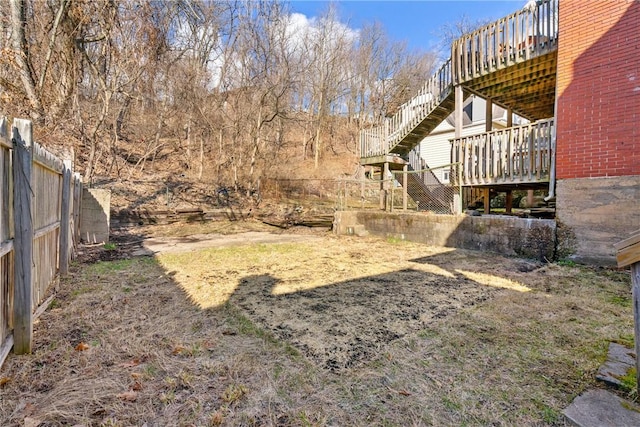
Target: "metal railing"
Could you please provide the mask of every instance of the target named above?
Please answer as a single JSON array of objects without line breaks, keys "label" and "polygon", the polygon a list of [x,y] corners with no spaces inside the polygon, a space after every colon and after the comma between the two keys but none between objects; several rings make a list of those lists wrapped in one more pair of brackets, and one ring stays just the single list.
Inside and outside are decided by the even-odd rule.
[{"label": "metal railing", "polygon": [[558,0],[541,0],[533,7],[525,8],[463,36],[452,43],[451,54],[454,84],[459,84],[484,75],[505,67],[540,56],[557,49],[558,33]]},{"label": "metal railing", "polygon": [[452,159],[462,166],[459,175],[462,186],[514,183],[548,182],[555,154],[555,138],[554,119],[545,119],[524,125],[507,128],[452,140]]}]

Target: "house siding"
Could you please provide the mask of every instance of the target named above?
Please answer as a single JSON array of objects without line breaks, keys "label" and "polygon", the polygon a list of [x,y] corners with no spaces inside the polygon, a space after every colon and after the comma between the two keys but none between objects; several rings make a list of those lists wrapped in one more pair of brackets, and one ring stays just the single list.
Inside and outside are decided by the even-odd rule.
[{"label": "house siding", "polygon": [[[420,155],[431,168],[449,164],[451,163],[451,144],[449,140],[454,138],[455,132],[453,128],[445,121],[438,126],[434,131],[420,143]],[[470,136],[480,134],[485,132],[485,122],[483,120],[475,122],[471,125],[464,127],[462,131],[462,136]],[[433,171],[439,180],[443,183],[443,172],[451,168],[444,168]],[[494,122],[493,129],[500,129],[504,127]]]},{"label": "house siding", "polygon": [[558,52],[557,85],[557,179],[639,175],[640,171],[640,49],[640,1],[616,0],[585,1],[581,0],[562,0],[560,4],[560,28]]}]

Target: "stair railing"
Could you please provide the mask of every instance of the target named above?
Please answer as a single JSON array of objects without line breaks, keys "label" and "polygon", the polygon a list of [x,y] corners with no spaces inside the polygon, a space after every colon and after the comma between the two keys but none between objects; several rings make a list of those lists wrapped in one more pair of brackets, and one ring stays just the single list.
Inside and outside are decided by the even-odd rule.
[{"label": "stair railing", "polygon": [[361,152],[361,157],[369,157],[388,154],[394,146],[400,142],[436,108],[450,93],[452,89],[451,80],[451,62],[449,58],[420,89],[415,97],[400,106],[398,110],[393,116],[385,118],[384,122],[380,126],[362,130],[360,134]]}]

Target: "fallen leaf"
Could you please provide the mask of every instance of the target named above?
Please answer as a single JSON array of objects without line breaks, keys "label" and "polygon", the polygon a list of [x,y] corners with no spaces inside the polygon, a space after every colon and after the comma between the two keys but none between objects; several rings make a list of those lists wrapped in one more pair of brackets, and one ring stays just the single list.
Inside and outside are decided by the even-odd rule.
[{"label": "fallen leaf", "polygon": [[8,383],[12,380],[8,377],[3,377],[1,378],[0,379],[0,387],[2,387]]},{"label": "fallen leaf", "polygon": [[143,386],[137,381],[132,385],[131,389],[134,391],[138,391],[142,390]]},{"label": "fallen leaf", "polygon": [[84,351],[89,349],[90,347],[87,343],[81,342],[75,347],[76,352],[77,351]]},{"label": "fallen leaf", "polygon": [[405,390],[397,390],[387,386],[387,387],[389,390],[390,391],[398,394],[404,396],[410,396],[413,394]]},{"label": "fallen leaf", "polygon": [[30,415],[35,411],[35,407],[32,403],[28,402],[24,405],[23,410],[23,414],[26,416]]},{"label": "fallen leaf", "polygon": [[141,378],[142,376],[142,374],[137,372],[133,372],[132,374],[131,372],[131,377],[135,379]]},{"label": "fallen leaf", "polygon": [[172,352],[173,355],[177,355],[183,353],[185,349],[185,347],[179,345],[179,346],[174,347],[173,351]]},{"label": "fallen leaf", "polygon": [[24,427],[37,427],[41,422],[40,420],[33,418],[29,417],[25,417],[23,421],[24,421]]},{"label": "fallen leaf", "polygon": [[137,366],[141,363],[140,359],[136,358],[135,358],[131,360],[132,361],[122,363],[120,366],[125,367],[133,367]]},{"label": "fallen leaf", "polygon": [[123,400],[127,401],[132,402],[136,401],[137,397],[137,392],[132,390],[125,392],[117,395],[117,397]]}]

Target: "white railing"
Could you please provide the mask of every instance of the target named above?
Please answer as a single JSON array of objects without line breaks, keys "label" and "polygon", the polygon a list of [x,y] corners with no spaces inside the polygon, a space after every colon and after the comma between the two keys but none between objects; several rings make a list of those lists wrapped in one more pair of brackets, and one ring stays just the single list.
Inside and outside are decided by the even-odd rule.
[{"label": "white railing", "polygon": [[524,125],[487,132],[480,134],[452,140],[452,162],[461,164],[462,170],[460,174],[463,186],[496,184],[548,182],[555,153],[555,132],[553,119],[546,119]]},{"label": "white railing", "polygon": [[400,106],[397,112],[391,117],[387,117],[382,124],[376,127],[362,130],[360,134],[361,148],[361,157],[370,157],[389,154],[393,147],[399,143],[437,107],[451,92],[451,62],[449,58],[421,88],[415,97]]},{"label": "white railing", "polygon": [[558,0],[541,0],[532,7],[523,9],[479,29],[460,38],[453,42],[451,53],[454,83],[459,84],[484,75],[505,67],[542,55],[557,49],[558,31]]}]

